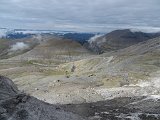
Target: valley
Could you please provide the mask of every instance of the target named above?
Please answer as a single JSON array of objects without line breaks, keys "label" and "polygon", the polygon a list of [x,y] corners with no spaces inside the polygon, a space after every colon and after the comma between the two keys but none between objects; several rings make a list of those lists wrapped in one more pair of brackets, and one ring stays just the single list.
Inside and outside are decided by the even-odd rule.
[{"label": "valley", "polygon": [[[144,38],[142,35],[136,42],[130,42],[126,46],[123,37],[124,33],[128,35],[128,30],[121,31],[116,31],[116,35],[122,39],[122,43],[118,47],[114,44],[117,39],[110,36],[110,44],[106,42],[108,39],[106,38],[105,42],[103,36],[97,39],[98,43],[98,50],[103,51],[103,53],[99,52],[97,54],[95,47],[97,43],[91,43],[92,47],[88,47],[89,42],[83,45],[76,41],[52,35],[43,35],[39,38],[26,38],[14,40],[14,42],[2,40],[4,48],[0,47],[0,52],[6,54],[0,54],[0,74],[11,79],[21,92],[22,91],[28,95],[42,101],[54,105],[59,105],[59,107],[65,111],[68,111],[81,117],[75,119],[79,120],[82,118],[92,120],[101,120],[112,119],[117,120],[122,119],[140,120],[138,119],[147,120],[156,120],[160,119],[159,108],[160,110],[160,42],[160,38],[157,34],[153,37]],[[14,51],[10,51],[11,47],[19,42],[29,45],[28,48],[22,49],[20,48]],[[129,32],[131,36],[136,34]],[[115,48],[117,49],[108,49],[107,47]]]}]

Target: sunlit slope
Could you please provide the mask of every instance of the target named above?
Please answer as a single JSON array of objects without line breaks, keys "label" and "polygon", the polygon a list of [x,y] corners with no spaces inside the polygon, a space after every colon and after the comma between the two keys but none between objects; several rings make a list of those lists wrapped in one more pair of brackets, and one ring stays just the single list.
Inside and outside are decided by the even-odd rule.
[{"label": "sunlit slope", "polygon": [[22,55],[17,56],[12,58],[11,60],[30,60],[31,62],[33,61],[37,61],[37,63],[42,62],[42,64],[44,60],[51,62],[55,62],[60,63],[67,62],[75,60],[82,59],[84,57],[85,57],[91,53],[86,49],[79,43],[75,41],[70,40],[56,37],[50,37],[48,38],[43,40],[40,44],[30,51]]},{"label": "sunlit slope", "polygon": [[[79,75],[94,76],[98,79],[96,80],[101,80],[107,85],[113,84],[113,86],[119,86],[131,84],[136,84],[138,81],[143,80],[147,80],[147,78],[149,78],[151,74],[160,70],[160,38],[155,38],[132,46],[118,51],[117,52],[105,53],[99,56],[96,56],[78,61],[74,62],[75,67],[76,65],[76,71],[72,74]],[[69,63],[60,66],[64,69],[68,69],[69,71],[72,67],[73,63]]]}]

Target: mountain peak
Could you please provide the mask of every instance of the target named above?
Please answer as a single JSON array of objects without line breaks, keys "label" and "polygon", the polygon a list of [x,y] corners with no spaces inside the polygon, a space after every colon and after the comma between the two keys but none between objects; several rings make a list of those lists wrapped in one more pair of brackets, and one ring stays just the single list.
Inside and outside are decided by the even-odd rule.
[{"label": "mountain peak", "polygon": [[138,43],[141,42],[146,41],[153,38],[160,36],[160,33],[148,33],[138,32],[134,32],[129,29],[126,29],[122,30],[116,30],[109,33],[105,35],[99,37],[93,40],[92,38],[92,42],[89,42],[89,48],[93,50],[94,52],[94,49],[102,51],[110,51],[122,49]]}]

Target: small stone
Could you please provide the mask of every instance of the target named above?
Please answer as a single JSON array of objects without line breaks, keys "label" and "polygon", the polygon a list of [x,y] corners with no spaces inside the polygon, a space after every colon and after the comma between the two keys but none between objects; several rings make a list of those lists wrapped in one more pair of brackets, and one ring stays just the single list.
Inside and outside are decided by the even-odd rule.
[{"label": "small stone", "polygon": [[40,90],[37,88],[35,88],[35,90]]}]

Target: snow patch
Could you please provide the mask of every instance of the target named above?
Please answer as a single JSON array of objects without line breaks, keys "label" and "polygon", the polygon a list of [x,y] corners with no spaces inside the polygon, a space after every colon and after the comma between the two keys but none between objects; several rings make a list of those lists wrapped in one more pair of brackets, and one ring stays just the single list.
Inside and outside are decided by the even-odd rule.
[{"label": "snow patch", "polygon": [[156,101],[160,99],[160,95],[151,95],[149,96],[145,99],[149,99],[156,100]]},{"label": "snow patch", "polygon": [[158,114],[149,114],[137,113],[123,114],[123,113],[118,116],[116,117],[119,118],[124,119],[137,120],[141,120],[140,115],[146,115],[148,117],[152,116],[153,118],[153,116],[158,120],[158,119],[160,115]]},{"label": "snow patch", "polygon": [[136,86],[142,87],[146,87],[151,86],[151,83],[149,82],[139,82]]},{"label": "snow patch", "polygon": [[137,84],[137,86],[143,87],[147,87],[151,86],[155,88],[160,88],[160,78],[158,77],[154,78],[149,81],[145,82],[142,81]]}]

